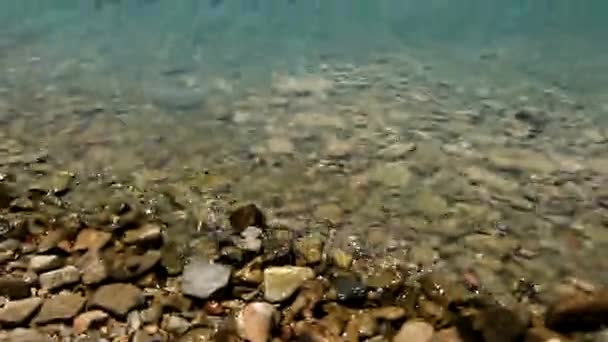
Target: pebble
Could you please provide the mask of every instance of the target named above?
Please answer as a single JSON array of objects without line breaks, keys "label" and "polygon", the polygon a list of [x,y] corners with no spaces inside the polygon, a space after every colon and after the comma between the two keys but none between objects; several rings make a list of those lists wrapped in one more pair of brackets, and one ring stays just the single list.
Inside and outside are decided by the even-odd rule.
[{"label": "pebble", "polygon": [[72,249],[76,251],[91,250],[99,250],[109,243],[112,237],[111,233],[102,231],[95,229],[87,228],[80,231],[77,236],[76,240]]},{"label": "pebble", "polygon": [[0,309],[0,324],[10,326],[22,324],[33,315],[33,314],[40,306],[42,302],[41,298],[34,297],[30,298],[13,301],[8,302],[5,306]]},{"label": "pebble", "polygon": [[74,318],[73,325],[74,332],[77,334],[81,334],[86,332],[91,326],[93,324],[99,323],[106,320],[109,316],[107,313],[101,310],[91,310],[93,311],[88,311],[81,314]]},{"label": "pebble", "polygon": [[245,340],[252,342],[265,342],[270,340],[274,317],[277,315],[277,311],[274,306],[268,303],[260,302],[254,302],[246,305],[240,312],[237,318],[237,328],[240,336]]},{"label": "pebble", "polygon": [[561,298],[552,303],[547,311],[545,323],[547,327],[557,331],[563,332],[597,330],[601,327],[608,325],[608,288],[605,288],[588,295],[578,294],[574,294],[566,298]]},{"label": "pebble", "polygon": [[231,267],[217,263],[212,263],[207,260],[200,258],[192,258],[186,266],[184,267],[181,287],[184,294],[202,299],[206,299],[214,293],[227,285],[230,279],[231,271]]},{"label": "pebble", "polygon": [[82,282],[87,285],[96,284],[101,282],[108,277],[108,272],[106,264],[97,250],[91,249],[82,256],[76,263],[77,267],[81,270],[82,274]]},{"label": "pebble", "polygon": [[164,315],[161,325],[161,328],[167,331],[167,332],[179,335],[182,335],[189,330],[191,325],[189,321],[182,317],[175,315]]},{"label": "pebble", "polygon": [[162,229],[159,225],[153,224],[146,224],[141,227],[133,230],[128,230],[125,234],[123,240],[126,244],[140,244],[150,242],[158,241],[162,236]]},{"label": "pebble", "polygon": [[256,253],[260,251],[262,246],[262,241],[260,238],[263,232],[260,228],[250,226],[245,229],[241,234],[242,238],[238,242],[239,248]]},{"label": "pebble", "polygon": [[39,279],[40,285],[42,289],[50,290],[77,283],[80,279],[80,271],[74,266],[70,265],[62,268],[44,273],[40,275]]},{"label": "pebble", "polygon": [[263,282],[264,292],[264,298],[270,302],[279,302],[291,297],[305,281],[312,279],[315,275],[313,270],[307,267],[289,266],[285,266],[281,267],[269,267],[264,270],[264,278]]},{"label": "pebble", "polygon": [[20,299],[29,297],[31,294],[32,283],[25,279],[9,275],[0,277],[0,296],[7,297],[11,299]]},{"label": "pebble", "polygon": [[434,330],[433,326],[428,323],[421,321],[413,320],[409,320],[404,323],[401,327],[396,335],[393,339],[393,342],[429,342],[433,340]]},{"label": "pebble", "polygon": [[34,324],[43,324],[59,320],[67,320],[72,318],[78,314],[85,305],[86,299],[79,294],[67,293],[52,296],[44,301],[40,310],[33,320]]},{"label": "pebble", "polygon": [[249,204],[238,208],[232,212],[229,218],[232,228],[238,231],[242,231],[251,226],[256,227],[264,228],[266,225],[266,219],[264,215],[256,205],[252,204]]},{"label": "pebble", "polygon": [[90,301],[90,306],[101,308],[117,316],[123,317],[131,310],[143,304],[143,295],[141,290],[134,285],[122,283],[115,283],[100,287],[93,295]]},{"label": "pebble", "polygon": [[64,259],[63,259],[56,255],[36,255],[31,257],[29,263],[29,267],[28,267],[31,271],[38,272],[43,272],[48,271],[59,268],[64,266]]}]

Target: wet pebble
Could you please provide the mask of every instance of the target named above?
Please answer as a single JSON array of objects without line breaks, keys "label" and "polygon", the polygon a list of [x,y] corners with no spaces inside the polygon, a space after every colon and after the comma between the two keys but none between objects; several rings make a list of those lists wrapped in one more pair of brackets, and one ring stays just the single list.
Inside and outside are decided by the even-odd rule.
[{"label": "wet pebble", "polygon": [[270,302],[280,302],[290,297],[306,281],[312,279],[315,275],[313,270],[307,267],[289,266],[284,266],[282,267],[270,267],[265,269],[263,274],[264,274],[263,286],[264,290],[264,298]]},{"label": "wet pebble", "polygon": [[237,318],[237,326],[240,336],[244,339],[253,342],[264,342],[269,341],[276,316],[278,313],[274,306],[270,304],[262,302],[254,302],[248,304],[242,309]]},{"label": "wet pebble", "polygon": [[214,293],[227,285],[230,279],[231,271],[231,267],[229,266],[217,263],[212,263],[207,260],[199,258],[192,258],[184,268],[182,278],[181,288],[184,294],[202,299],[206,299]]},{"label": "wet pebble", "polygon": [[32,298],[23,299],[7,302],[0,310],[0,324],[7,326],[12,326],[22,324],[33,315],[33,314],[40,306],[43,299],[34,297]]},{"label": "wet pebble", "polygon": [[78,294],[68,293],[55,295],[45,300],[44,301],[40,310],[33,320],[34,323],[39,324],[45,324],[54,321],[71,319],[79,313],[85,305],[86,299],[82,296]]},{"label": "wet pebble", "polygon": [[431,342],[433,338],[434,333],[434,329],[432,325],[423,321],[409,320],[404,323],[401,327],[398,332],[395,336],[392,341],[395,342]]},{"label": "wet pebble", "polygon": [[69,285],[74,284],[80,281],[80,271],[74,266],[69,265],[57,270],[49,271],[40,275],[39,279],[40,285],[42,289],[51,290],[55,289]]},{"label": "wet pebble", "polygon": [[588,295],[580,294],[574,294],[565,298],[560,298],[551,304],[546,314],[546,318],[545,322],[548,327],[555,330],[564,332],[579,331],[596,330],[603,326],[608,325],[608,289],[600,289]]},{"label": "wet pebble", "polygon": [[82,334],[89,330],[93,324],[97,324],[102,322],[108,319],[109,315],[105,312],[101,310],[92,310],[83,313],[74,318],[73,325],[74,332],[77,334]]},{"label": "wet pebble", "polygon": [[131,310],[140,306],[143,302],[143,295],[141,290],[134,285],[121,283],[116,283],[114,284],[105,285],[96,290],[91,299],[89,304],[93,307],[97,307],[108,311],[116,316],[123,317]]},{"label": "wet pebble", "polygon": [[64,266],[65,260],[57,255],[35,255],[30,258],[28,268],[32,271],[37,272],[41,272],[48,271],[59,268]]}]

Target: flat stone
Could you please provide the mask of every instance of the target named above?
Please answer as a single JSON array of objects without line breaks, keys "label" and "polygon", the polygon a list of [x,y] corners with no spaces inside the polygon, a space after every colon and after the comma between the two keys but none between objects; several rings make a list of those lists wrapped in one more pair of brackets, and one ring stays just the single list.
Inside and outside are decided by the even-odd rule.
[{"label": "flat stone", "polygon": [[77,261],[76,265],[82,273],[82,282],[87,285],[95,284],[99,283],[104,280],[108,277],[108,272],[106,264],[97,250],[91,249],[86,253]]},{"label": "flat stone", "polygon": [[11,326],[24,324],[33,314],[40,306],[42,302],[41,298],[34,297],[30,298],[24,299],[8,302],[5,306],[0,309],[0,324],[5,325]]},{"label": "flat stone", "polygon": [[41,240],[38,245],[38,253],[45,253],[59,246],[60,242],[64,240],[68,232],[64,229],[56,229],[58,230],[53,230],[47,233]]},{"label": "flat stone", "polygon": [[117,254],[113,256],[105,256],[105,260],[109,260],[108,267],[108,272],[110,277],[118,281],[126,281],[143,275],[150,270],[157,264],[158,264],[161,258],[161,252],[156,250],[149,250],[141,255],[126,255]]},{"label": "flat stone", "polygon": [[229,281],[231,273],[231,267],[222,264],[212,263],[207,260],[200,258],[192,258],[184,268],[181,287],[184,294],[202,299],[206,299],[214,293],[227,285]]},{"label": "flat stone", "polygon": [[56,255],[35,255],[30,258],[28,268],[35,272],[43,272],[53,270],[64,266],[64,259]]},{"label": "flat stone", "polygon": [[49,342],[50,338],[36,329],[24,328],[18,328],[8,331],[0,332],[0,341],[13,342]]},{"label": "flat stone", "polygon": [[161,327],[164,330],[174,334],[181,335],[188,331],[191,326],[190,322],[184,318],[176,315],[165,315],[162,320]]},{"label": "flat stone", "polygon": [[89,228],[85,228],[79,232],[73,247],[73,250],[77,251],[88,250],[99,250],[105,246],[112,238],[112,234],[108,232],[101,231],[96,229]]},{"label": "flat stone", "polygon": [[428,323],[422,321],[414,320],[409,320],[404,323],[401,327],[397,334],[393,339],[393,342],[429,342],[433,340],[434,330],[433,326]]},{"label": "flat stone", "polygon": [[50,290],[77,283],[80,279],[80,271],[74,266],[70,265],[62,268],[44,273],[40,275],[39,280],[41,288],[44,289]]},{"label": "flat stone", "polygon": [[264,288],[264,295],[266,300],[272,302],[277,302],[285,300],[295,293],[296,290],[307,280],[313,279],[315,275],[313,270],[307,267],[287,266],[281,267],[269,267],[264,270],[264,278],[263,282]]},{"label": "flat stone", "polygon": [[81,311],[87,299],[78,294],[66,293],[64,294],[59,294],[51,297],[45,300],[39,312],[33,321],[36,324],[43,324],[55,321],[72,319],[75,316]]},{"label": "flat stone", "polygon": [[74,332],[77,334],[81,334],[85,332],[90,328],[92,324],[99,323],[106,320],[109,316],[107,313],[101,310],[92,310],[83,313],[74,318],[73,325]]},{"label": "flat stone", "polygon": [[162,238],[162,228],[155,224],[146,224],[141,227],[132,230],[128,230],[125,234],[123,240],[127,244],[138,244],[150,242],[157,241]]},{"label": "flat stone", "polygon": [[116,283],[114,284],[104,285],[95,292],[89,303],[91,306],[101,308],[117,316],[123,317],[131,310],[143,304],[143,295],[141,290],[134,285],[122,283]]},{"label": "flat stone", "polygon": [[29,297],[31,294],[32,282],[25,279],[8,275],[10,276],[6,276],[0,277],[0,296],[7,297],[11,299],[20,299]]},{"label": "flat stone", "polygon": [[275,316],[277,312],[276,308],[271,304],[263,302],[254,302],[248,304],[242,309],[237,318],[237,329],[240,336],[245,340],[255,342],[265,342],[270,340],[272,330]]}]

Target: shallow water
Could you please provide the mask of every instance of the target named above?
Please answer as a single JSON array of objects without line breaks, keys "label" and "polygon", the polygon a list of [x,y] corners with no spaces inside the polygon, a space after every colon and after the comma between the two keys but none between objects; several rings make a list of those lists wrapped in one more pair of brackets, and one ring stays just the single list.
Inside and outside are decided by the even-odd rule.
[{"label": "shallow water", "polygon": [[[153,207],[171,230],[176,207],[198,221],[206,208],[254,201],[271,217],[299,230],[337,228],[336,244],[366,254],[458,272],[474,269],[484,286],[497,295],[512,293],[512,284],[522,279],[548,286],[569,276],[604,285],[608,284],[608,97],[608,47],[601,39],[608,31],[603,2],[539,1],[522,7],[520,1],[466,1],[456,7],[445,2],[383,1],[375,6],[369,1],[267,2],[255,11],[234,0],[213,10],[204,1],[159,1],[148,4],[128,0],[96,11],[92,1],[20,1],[2,11],[0,38],[0,172],[14,174],[24,189],[41,176],[71,171],[79,184],[63,197],[67,206],[91,210],[113,196],[132,197]],[[175,224],[176,235],[195,234],[196,224]],[[164,204],[168,193],[178,205]]]}]

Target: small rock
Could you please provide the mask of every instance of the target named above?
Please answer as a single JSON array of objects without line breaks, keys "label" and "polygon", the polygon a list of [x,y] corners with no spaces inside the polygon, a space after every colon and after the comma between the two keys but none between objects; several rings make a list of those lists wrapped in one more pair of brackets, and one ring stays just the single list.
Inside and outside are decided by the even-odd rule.
[{"label": "small rock", "polygon": [[58,229],[49,231],[46,235],[42,237],[38,245],[38,253],[45,253],[53,249],[58,247],[60,243],[64,240],[68,234],[67,229]]},{"label": "small rock", "polygon": [[326,203],[328,204],[323,204],[316,207],[312,215],[317,219],[322,220],[327,220],[333,224],[338,224],[342,222],[344,214],[344,212],[340,206],[334,203]]},{"label": "small rock", "polygon": [[128,313],[126,320],[129,332],[133,332],[139,330],[142,326],[143,324],[141,316],[139,312],[137,311],[132,311]]},{"label": "small rock", "polygon": [[105,246],[112,238],[112,234],[111,233],[89,228],[87,228],[80,231],[73,246],[73,250],[77,251],[88,250],[99,250]]},{"label": "small rock", "polygon": [[7,297],[11,299],[20,299],[29,297],[31,294],[31,289],[33,284],[29,281],[25,279],[12,276],[2,276],[0,279],[0,296]]},{"label": "small rock", "polygon": [[146,224],[141,227],[133,230],[128,230],[125,234],[123,240],[126,244],[139,244],[158,241],[162,236],[162,228],[155,224]]},{"label": "small rock", "polygon": [[177,342],[209,342],[214,341],[214,337],[215,331],[213,328],[206,328],[202,327],[191,330],[181,337]]},{"label": "small rock", "polygon": [[90,328],[92,324],[100,323],[106,320],[110,316],[103,311],[99,310],[91,310],[93,311],[88,311],[81,314],[74,318],[73,325],[73,329],[76,334],[81,334],[86,332]]},{"label": "small rock", "polygon": [[525,342],[566,342],[570,340],[561,335],[546,328],[541,326],[537,327],[533,327],[528,329],[525,336]]},{"label": "small rock", "polygon": [[341,275],[335,278],[333,282],[333,287],[335,288],[338,301],[345,302],[359,301],[364,300],[367,296],[367,289],[365,285],[359,278],[351,274],[346,275]]},{"label": "small rock", "polygon": [[272,302],[277,302],[282,301],[288,298],[306,281],[312,279],[315,275],[313,270],[307,267],[287,266],[281,267],[269,267],[264,270],[264,279],[263,283],[264,287],[264,295],[266,300]]},{"label": "small rock", "polygon": [[21,241],[14,239],[6,239],[1,242],[0,243],[0,251],[7,251],[16,252],[20,249],[21,245]]},{"label": "small rock", "polygon": [[277,311],[273,305],[262,302],[254,302],[248,304],[242,309],[237,318],[237,328],[240,336],[247,341],[256,342],[266,342],[270,340],[271,335],[271,331],[273,327],[274,320],[277,314]]},{"label": "small rock", "polygon": [[36,272],[42,272],[51,270],[59,268],[64,266],[65,260],[56,255],[36,255],[31,257],[29,261],[29,270]]},{"label": "small rock", "polygon": [[104,285],[97,290],[92,297],[89,304],[92,306],[104,309],[117,316],[123,317],[130,311],[143,303],[143,298],[142,291],[134,285],[121,283],[116,283],[114,284]]},{"label": "small rock", "polygon": [[453,327],[449,327],[451,328],[447,328],[440,330],[434,334],[433,338],[433,342],[464,342],[463,338],[461,337],[459,332],[457,328]]},{"label": "small rock", "polygon": [[232,228],[238,231],[242,231],[251,226],[255,227],[264,228],[266,225],[266,219],[263,213],[259,210],[257,206],[253,204],[251,204],[244,206],[240,207],[233,211],[229,217]]},{"label": "small rock", "polygon": [[103,259],[109,261],[107,265],[108,269],[108,273],[110,277],[118,281],[126,281],[141,276],[150,270],[160,261],[161,257],[160,251],[152,250],[148,250],[143,255],[131,254],[133,255],[114,254],[106,255]]},{"label": "small rock", "polygon": [[256,253],[260,252],[262,245],[262,241],[260,238],[263,232],[260,228],[250,226],[241,232],[242,239],[238,240],[238,247],[244,250],[250,251]]},{"label": "small rock", "polygon": [[393,342],[429,342],[433,340],[434,330],[433,326],[428,323],[422,321],[412,320],[407,320],[401,327],[397,334],[393,339]]},{"label": "small rock", "polygon": [[36,324],[43,324],[59,320],[67,320],[72,318],[78,314],[84,306],[86,299],[78,294],[67,293],[65,294],[59,294],[45,300],[38,314],[32,321]]},{"label": "small rock", "polygon": [[8,302],[5,306],[0,309],[0,324],[10,326],[23,324],[28,319],[32,316],[34,312],[38,309],[42,302],[42,299],[34,297],[25,299]]},{"label": "small rock", "polygon": [[161,249],[161,264],[166,270],[169,275],[174,276],[179,274],[183,271],[184,263],[184,252],[183,248],[177,242],[173,241],[166,241],[163,245]]},{"label": "small rock", "polygon": [[562,332],[597,330],[604,326],[608,325],[608,289],[600,289],[589,295],[576,294],[572,295],[567,298],[561,298],[550,306],[546,314],[545,324],[548,328]]},{"label": "small rock", "polygon": [[95,284],[99,283],[104,280],[108,277],[108,272],[106,264],[97,250],[91,249],[86,253],[77,261],[76,266],[81,270],[82,274],[82,282],[87,285]]},{"label": "small rock", "polygon": [[163,319],[161,324],[161,328],[169,332],[174,334],[181,335],[188,331],[191,325],[189,321],[184,318],[174,315],[165,315]]},{"label": "small rock", "polygon": [[311,265],[315,264],[320,263],[323,257],[323,240],[321,236],[307,236],[298,239],[294,244],[294,248],[296,253],[302,260],[304,264]]},{"label": "small rock", "polygon": [[217,291],[225,287],[229,281],[232,267],[217,263],[213,263],[201,258],[192,258],[184,268],[182,280],[182,290],[184,294],[202,299],[206,299]]},{"label": "small rock", "polygon": [[74,266],[70,265],[56,270],[47,272],[40,275],[39,279],[40,285],[42,289],[50,290],[59,288],[68,285],[76,283],[80,280],[80,271]]}]

